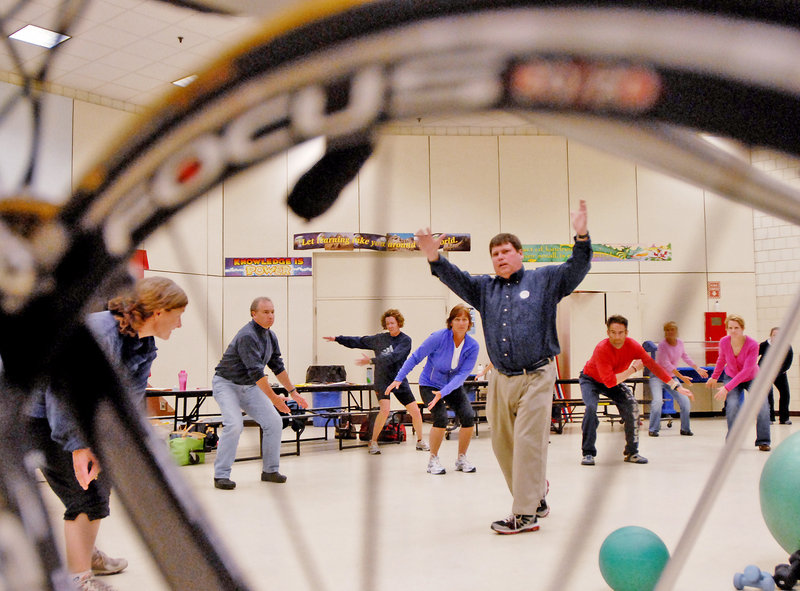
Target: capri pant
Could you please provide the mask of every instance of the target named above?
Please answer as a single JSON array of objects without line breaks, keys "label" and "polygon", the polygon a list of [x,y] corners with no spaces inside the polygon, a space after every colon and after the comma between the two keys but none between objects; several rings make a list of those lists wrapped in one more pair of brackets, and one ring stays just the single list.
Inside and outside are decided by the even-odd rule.
[{"label": "capri pant", "polygon": [[[440,400],[432,409],[431,413],[433,420],[433,427],[438,428],[446,428],[448,420],[447,411],[448,408],[453,411],[458,418],[462,427],[470,428],[474,426],[474,410],[463,388],[459,387],[451,392]],[[433,391],[439,389],[427,386],[419,386],[421,396],[426,405],[430,403],[434,398]]]},{"label": "capri pant", "polygon": [[[411,390],[407,379],[403,379],[399,386],[395,388],[392,392],[400,403],[405,406],[415,402],[415,398]],[[390,396],[385,394],[385,391],[389,384],[389,383],[379,385],[376,394],[377,400],[389,400]]]},{"label": "capri pant", "polygon": [[107,517],[109,514],[110,482],[106,471],[101,471],[97,479],[92,482],[87,490],[82,489],[75,476],[71,452],[66,451],[51,438],[51,430],[47,419],[31,417],[29,425],[33,446],[44,454],[45,464],[40,469],[51,488],[65,506],[64,520],[73,522],[80,514],[85,513],[90,521]]}]

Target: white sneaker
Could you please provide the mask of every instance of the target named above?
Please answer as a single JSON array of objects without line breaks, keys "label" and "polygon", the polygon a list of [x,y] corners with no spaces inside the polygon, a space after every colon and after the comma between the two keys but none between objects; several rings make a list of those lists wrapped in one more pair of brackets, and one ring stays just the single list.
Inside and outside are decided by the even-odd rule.
[{"label": "white sneaker", "polygon": [[368,449],[368,453],[372,455],[377,455],[381,454],[381,452],[377,443],[375,442],[369,442]]},{"label": "white sneaker", "polygon": [[445,468],[441,464],[438,455],[431,455],[428,463],[427,472],[436,475],[446,474]]},{"label": "white sneaker", "polygon": [[128,566],[127,560],[123,558],[111,558],[96,547],[93,550],[91,561],[91,567],[92,571],[95,576],[113,575],[122,571]]},{"label": "white sneaker", "polygon": [[500,534],[514,534],[532,531],[539,531],[539,525],[536,515],[510,515],[507,519],[493,522],[490,528]]},{"label": "white sneaker", "polygon": [[114,588],[98,579],[90,572],[80,575],[73,577],[73,583],[78,591],[115,591]]},{"label": "white sneaker", "polygon": [[430,447],[424,440],[420,440],[416,442],[416,450],[421,451],[430,451]]},{"label": "white sneaker", "polygon": [[459,454],[459,455],[455,463],[455,471],[461,471],[465,473],[472,473],[476,472],[476,467],[470,463],[467,459],[465,454]]}]

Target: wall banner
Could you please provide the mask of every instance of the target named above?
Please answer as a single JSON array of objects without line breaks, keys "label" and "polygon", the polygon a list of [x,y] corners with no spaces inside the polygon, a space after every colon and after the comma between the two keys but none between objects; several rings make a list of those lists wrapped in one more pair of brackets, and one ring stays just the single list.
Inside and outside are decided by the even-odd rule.
[{"label": "wall banner", "polygon": [[[671,243],[664,245],[652,245],[648,246],[633,244],[603,244],[593,243],[593,262],[624,261],[672,261]],[[572,255],[572,244],[534,244],[532,245],[523,245],[523,261],[528,262],[564,262]]]},{"label": "wall banner", "polygon": [[312,257],[275,257],[273,258],[226,258],[224,276],[229,277],[275,277],[312,276]]},{"label": "wall banner", "polygon": [[[294,250],[320,249],[329,250],[348,250],[363,249],[377,251],[408,251],[419,250],[413,233],[391,233],[383,235],[362,233],[323,232],[319,233],[294,234]],[[442,250],[449,251],[471,251],[471,234],[447,234],[442,243]]]}]

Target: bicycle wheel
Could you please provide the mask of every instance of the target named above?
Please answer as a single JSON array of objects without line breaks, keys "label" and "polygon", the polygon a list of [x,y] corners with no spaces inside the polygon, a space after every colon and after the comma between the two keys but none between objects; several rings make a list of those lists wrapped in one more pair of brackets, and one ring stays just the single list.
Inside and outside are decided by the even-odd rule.
[{"label": "bicycle wheel", "polygon": [[[24,421],[18,420],[21,409],[18,405],[16,411],[4,412],[0,421],[1,442],[0,455],[3,467],[0,471],[0,588],[10,591],[22,591],[26,589],[71,589],[71,582],[60,562],[58,547],[47,524],[48,516],[41,498],[38,493],[38,485],[31,475],[36,459],[36,452],[27,447],[27,437],[23,430]],[[8,410],[5,401],[12,400],[21,401],[23,396],[7,387],[3,387],[3,410]]]},{"label": "bicycle wheel", "polygon": [[[81,323],[81,307],[150,232],[216,183],[308,138],[326,136],[330,151],[322,166],[345,167],[345,182],[368,156],[371,137],[382,124],[403,118],[494,109],[578,114],[640,131],[641,136],[619,149],[633,151],[652,144],[671,145],[699,182],[725,193],[735,192],[731,178],[701,178],[712,156],[721,174],[738,175],[739,167],[710,148],[687,149],[684,134],[669,127],[677,124],[800,155],[800,134],[790,123],[800,115],[800,83],[794,73],[800,38],[793,3],[623,2],[546,2],[456,0],[363,2],[343,0],[310,4],[267,24],[261,33],[207,68],[190,87],[174,92],[155,108],[82,180],[69,203],[56,210],[25,200],[4,202],[0,210],[5,220],[0,230],[0,335],[24,335],[14,339],[0,337],[0,349],[9,382],[23,389],[52,376],[65,382],[71,403],[172,587],[179,588],[195,580],[214,581],[219,589],[245,588],[234,568],[216,544],[141,423],[125,403],[115,375]],[[149,500],[175,507],[165,511],[183,543],[201,537],[203,549],[184,562],[170,561],[151,519],[140,506],[142,481],[165,494]],[[798,201],[789,190],[764,203],[775,183],[751,173],[746,187],[736,189],[739,198],[799,222]],[[111,393],[89,404],[76,395],[83,386],[68,374],[78,350],[96,365],[94,389]],[[322,211],[335,194],[320,197],[303,185],[289,198],[298,212]],[[17,99],[31,101],[34,127],[40,103],[30,84],[47,76],[43,68],[26,77]],[[63,2],[67,31],[82,2]],[[35,167],[36,141],[30,156],[30,170]],[[663,168],[678,168],[678,162],[666,161]],[[315,187],[314,169],[306,186]],[[747,45],[746,55],[734,51]]]}]

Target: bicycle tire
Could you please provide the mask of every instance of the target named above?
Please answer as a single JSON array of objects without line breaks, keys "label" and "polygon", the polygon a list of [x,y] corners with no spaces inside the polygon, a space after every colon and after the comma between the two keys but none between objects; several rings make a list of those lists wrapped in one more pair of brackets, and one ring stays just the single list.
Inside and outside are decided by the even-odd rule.
[{"label": "bicycle tire", "polygon": [[[800,40],[795,22],[780,22],[774,4],[740,3],[726,14],[723,3],[581,3],[497,2],[488,7],[474,0],[450,2],[330,2],[335,11],[310,23],[301,23],[309,8],[292,15],[213,65],[187,89],[179,89],[130,133],[129,138],[82,180],[74,196],[53,222],[64,243],[52,245],[62,256],[50,273],[37,269],[36,286],[60,286],[54,309],[63,323],[134,247],[169,217],[219,181],[309,137],[320,135],[345,143],[350,135],[361,138],[389,119],[450,111],[504,108],[579,112],[622,121],[663,121],[721,134],[747,142],[800,154],[800,137],[796,129],[775,127],[776,112],[784,122],[800,117],[800,103],[787,91],[800,91],[780,75],[767,87],[762,71],[746,80],[734,78],[740,72],[723,61],[715,71],[698,71],[696,56],[681,65],[679,56],[640,55],[643,43],[661,49],[654,31],[662,41],[691,26],[708,28],[705,40],[718,58],[729,54],[732,38],[746,28],[772,47],[773,73],[789,67],[782,50]],[[550,88],[539,94],[520,80],[533,68],[556,69],[556,76],[578,76],[573,94],[557,97]],[[593,48],[586,37],[592,28],[615,27],[613,38],[629,27],[627,16],[650,24],[634,45],[628,38],[613,49],[603,45]],[[633,76],[634,94],[594,96],[593,75],[604,81]],[[437,66],[457,76],[446,90],[423,76],[424,69]],[[403,88],[403,77],[414,74],[442,95],[430,94],[428,86]],[[578,29],[580,44],[571,50],[561,37]],[[333,115],[319,111],[338,99]],[[269,135],[254,139],[244,134],[269,131]],[[341,92],[357,95],[362,103],[341,96]],[[33,289],[22,301],[33,302],[37,295]],[[532,28],[545,38],[530,40]]]},{"label": "bicycle tire", "polygon": [[[48,520],[47,512],[38,490],[38,485],[33,476],[33,467],[37,463],[36,452],[32,452],[26,445],[27,439],[22,427],[26,422],[16,420],[15,412],[4,413],[0,426],[2,433],[2,448],[0,454],[3,468],[0,472],[0,588],[9,591],[19,591],[43,589],[66,591],[72,588],[71,581],[60,560],[59,551],[51,530],[46,527]],[[4,400],[18,396],[4,388]]]},{"label": "bicycle tire", "polygon": [[[103,387],[115,381],[81,324],[81,307],[141,240],[184,206],[227,177],[313,136],[326,135],[333,143],[356,145],[388,121],[405,117],[495,109],[585,114],[611,121],[674,124],[800,155],[799,130],[779,123],[798,120],[800,84],[792,75],[800,37],[794,2],[622,2],[546,2],[453,0],[356,2],[344,1],[310,4],[265,26],[264,32],[209,67],[190,87],[175,91],[137,125],[127,138],[81,181],[72,199],[56,213],[46,216],[31,206],[22,213],[35,219],[30,233],[56,237],[47,244],[47,260],[38,249],[26,264],[35,278],[28,288],[9,289],[3,281],[0,334],[37,334],[41,328],[57,334],[47,343],[32,337],[0,341],[0,350],[11,382],[28,389],[48,366],[71,393],[82,386],[65,375],[75,350],[90,351]],[[83,408],[70,398],[101,457],[131,499],[132,464],[159,466],[157,454],[145,445],[136,462],[125,461],[97,435],[132,414],[117,388],[106,402]],[[746,65],[730,56],[744,35],[759,47],[757,60]],[[181,566],[160,564],[174,589],[199,574]],[[177,503],[175,522],[189,516],[182,535],[187,539],[204,528],[187,507]],[[223,576],[218,589],[246,588],[237,575]],[[134,426],[115,445],[128,445],[146,433]],[[168,487],[175,487],[168,469],[149,478]],[[225,572],[231,567],[223,552],[213,568]],[[574,82],[563,89],[554,83],[565,80]],[[675,39],[695,41],[688,48]],[[157,558],[158,544],[148,539]]]}]

